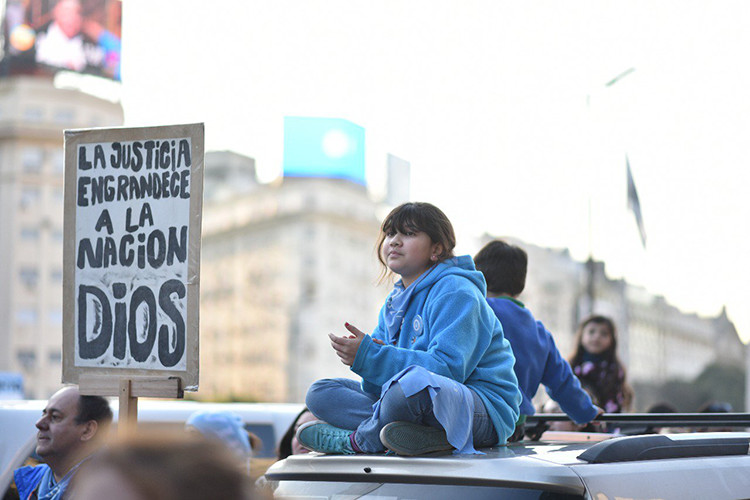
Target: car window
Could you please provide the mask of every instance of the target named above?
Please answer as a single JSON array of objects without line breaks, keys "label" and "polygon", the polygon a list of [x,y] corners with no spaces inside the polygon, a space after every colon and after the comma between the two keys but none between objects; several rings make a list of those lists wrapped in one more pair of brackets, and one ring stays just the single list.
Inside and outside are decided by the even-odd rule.
[{"label": "car window", "polygon": [[[272,424],[251,424],[247,423],[243,426],[247,431],[251,432],[262,440],[262,448],[259,450],[253,450],[253,456],[259,458],[276,458],[276,437],[274,428]],[[138,421],[139,428],[152,430],[152,431],[161,429],[166,430],[172,430],[184,428],[184,422],[156,422]]]},{"label": "car window", "polygon": [[276,438],[273,425],[269,424],[245,424],[245,429],[254,434],[262,440],[262,448],[259,450],[253,450],[253,456],[260,458],[271,458],[276,456],[276,452],[275,448]]},{"label": "car window", "polygon": [[275,499],[293,499],[298,500],[307,499],[324,500],[384,499],[393,500],[403,499],[426,500],[454,500],[458,498],[477,500],[493,499],[536,500],[579,500],[584,498],[578,495],[569,495],[532,489],[485,486],[383,483],[339,482],[305,481],[282,481],[271,484]]}]

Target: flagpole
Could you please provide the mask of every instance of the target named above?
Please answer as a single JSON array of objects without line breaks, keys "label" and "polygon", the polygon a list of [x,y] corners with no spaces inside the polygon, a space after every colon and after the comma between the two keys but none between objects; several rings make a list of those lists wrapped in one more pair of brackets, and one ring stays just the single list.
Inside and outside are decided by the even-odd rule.
[{"label": "flagpole", "polygon": [[586,286],[587,308],[587,315],[593,315],[594,311],[595,290],[594,287],[594,271],[593,248],[593,237],[592,214],[592,200],[590,195],[588,201],[588,258],[586,264]]},{"label": "flagpole", "polygon": [[[595,313],[595,301],[596,297],[595,282],[595,264],[593,254],[593,235],[592,212],[592,202],[591,195],[589,195],[588,204],[588,258],[586,262],[586,289],[585,294],[588,303],[586,309],[589,316]],[[635,71],[635,67],[631,67],[617,75],[609,81],[605,83],[604,87],[611,87]],[[590,92],[586,97],[586,107],[590,112]]]}]

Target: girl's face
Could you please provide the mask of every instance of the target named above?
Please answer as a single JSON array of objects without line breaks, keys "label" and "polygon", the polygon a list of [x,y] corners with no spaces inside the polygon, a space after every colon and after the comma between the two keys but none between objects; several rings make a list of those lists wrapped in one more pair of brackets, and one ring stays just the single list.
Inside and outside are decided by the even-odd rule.
[{"label": "girl's face", "polygon": [[612,336],[607,324],[601,323],[591,322],[584,327],[582,332],[581,343],[585,350],[591,354],[597,355],[603,353],[609,349],[612,344]]},{"label": "girl's face", "polygon": [[440,254],[441,244],[432,242],[431,238],[426,233],[419,231],[407,231],[402,233],[392,228],[386,235],[381,247],[381,251],[383,259],[391,271],[401,276],[404,287],[407,287],[436,262],[433,258]]}]

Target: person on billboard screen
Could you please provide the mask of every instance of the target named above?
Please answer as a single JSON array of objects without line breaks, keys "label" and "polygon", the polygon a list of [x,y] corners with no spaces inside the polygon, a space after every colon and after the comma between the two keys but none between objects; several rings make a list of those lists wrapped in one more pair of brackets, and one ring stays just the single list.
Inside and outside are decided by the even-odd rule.
[{"label": "person on billboard screen", "polygon": [[82,7],[80,0],[57,0],[51,12],[51,21],[40,28],[36,38],[36,53],[35,60],[39,64],[80,72],[88,72],[97,73],[105,66],[106,56],[106,51],[96,38],[89,35],[92,30],[84,30],[86,20],[83,14]]}]

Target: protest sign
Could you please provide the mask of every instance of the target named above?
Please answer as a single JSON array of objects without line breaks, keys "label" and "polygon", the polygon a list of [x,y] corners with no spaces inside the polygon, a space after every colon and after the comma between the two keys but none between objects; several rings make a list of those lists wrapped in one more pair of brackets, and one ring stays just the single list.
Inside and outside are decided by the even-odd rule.
[{"label": "protest sign", "polygon": [[199,271],[204,151],[204,124],[153,127],[65,130],[65,158],[63,382],[78,383],[81,377],[179,377],[183,390],[198,390]]}]

